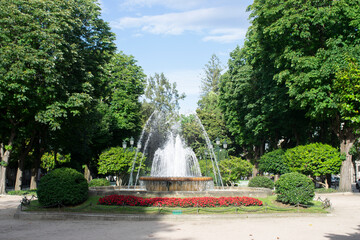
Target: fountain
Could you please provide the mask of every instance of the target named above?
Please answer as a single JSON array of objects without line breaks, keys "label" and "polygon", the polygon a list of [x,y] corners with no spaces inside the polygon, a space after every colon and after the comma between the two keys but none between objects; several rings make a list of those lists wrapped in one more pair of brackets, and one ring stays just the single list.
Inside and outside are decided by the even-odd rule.
[{"label": "fountain", "polygon": [[214,187],[212,177],[202,177],[198,161],[194,152],[188,147],[186,147],[179,134],[175,135],[170,132],[164,147],[156,150],[152,164],[150,176],[145,176],[138,178],[145,186],[146,190],[151,191],[203,191]]},{"label": "fountain", "polygon": [[[177,117],[170,117],[162,112],[155,111],[149,118],[145,124],[137,144],[135,157],[133,161],[129,181],[127,188],[116,187],[112,186],[92,188],[89,193],[93,195],[101,196],[114,194],[123,195],[129,195],[147,197],[172,197],[175,195],[179,197],[204,197],[209,196],[213,197],[234,196],[265,197],[272,194],[271,189],[256,189],[244,187],[224,187],[222,181],[219,169],[213,147],[204,127],[195,113],[192,119],[197,125],[202,136],[202,141],[209,154],[211,162],[209,176],[202,176],[198,160],[193,150],[185,145],[185,140],[181,137],[183,133]],[[140,150],[143,154],[137,154]],[[141,155],[141,159],[136,159]],[[216,183],[217,187],[213,187]]]},{"label": "fountain", "polygon": [[[145,142],[143,149],[143,153],[152,159],[151,164],[147,163],[143,164],[144,159],[140,159],[140,164],[134,184],[133,175],[136,159],[134,159],[131,173],[128,188],[136,186],[138,180],[140,185],[145,187],[146,191],[202,191],[209,190],[214,188],[214,182],[213,177],[203,176],[201,174],[200,167],[196,156],[192,149],[186,146],[185,142],[180,135],[181,130],[179,122],[174,120],[174,118],[167,119],[162,112],[157,112],[150,117],[145,126],[139,139],[137,151],[141,150],[142,142]],[[213,175],[217,183],[220,182],[222,184],[220,173],[213,150],[212,151],[211,159],[213,167]],[[210,149],[212,149],[211,142],[207,139],[206,143]],[[151,167],[150,175],[145,169]],[[208,138],[207,134],[203,133],[204,138]],[[143,171],[142,176],[139,173]]]}]

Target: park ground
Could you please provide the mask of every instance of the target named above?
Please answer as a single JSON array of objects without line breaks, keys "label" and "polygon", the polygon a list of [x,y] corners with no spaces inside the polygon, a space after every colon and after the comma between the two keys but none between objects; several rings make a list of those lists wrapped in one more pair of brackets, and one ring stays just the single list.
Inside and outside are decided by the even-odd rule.
[{"label": "park ground", "polygon": [[59,220],[22,220],[14,219],[14,215],[21,199],[19,196],[0,195],[0,240],[22,240],[26,239],[47,240],[70,240],[74,239],[99,240],[133,240],[148,239],[171,240],[194,240],[198,239],[215,240],[235,239],[248,240],[270,240],[274,239],[287,240],[360,240],[360,193],[333,193],[317,195],[323,199],[327,198],[331,201],[332,209],[329,214],[300,215],[276,216],[270,214],[266,215],[235,218],[224,218],[217,216],[202,219],[196,218],[176,219],[169,219],[146,221],[113,221]]}]

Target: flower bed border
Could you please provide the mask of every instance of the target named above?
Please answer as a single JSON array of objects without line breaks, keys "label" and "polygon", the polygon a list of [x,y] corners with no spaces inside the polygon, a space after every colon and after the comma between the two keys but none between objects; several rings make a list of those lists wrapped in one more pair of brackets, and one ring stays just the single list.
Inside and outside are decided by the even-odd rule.
[{"label": "flower bed border", "polygon": [[247,206],[262,206],[263,202],[258,199],[249,197],[218,197],[220,198],[212,197],[202,197],[180,198],[164,198],[160,197],[150,198],[144,198],[135,196],[127,195],[119,195],[115,194],[99,198],[98,205],[107,205],[130,206],[157,207],[179,207],[183,208],[192,207],[212,207]]}]

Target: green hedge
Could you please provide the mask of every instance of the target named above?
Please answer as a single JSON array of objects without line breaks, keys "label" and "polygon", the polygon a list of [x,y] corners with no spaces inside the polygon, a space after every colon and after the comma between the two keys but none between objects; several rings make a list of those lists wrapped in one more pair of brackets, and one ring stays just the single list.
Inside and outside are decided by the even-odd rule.
[{"label": "green hedge", "polygon": [[105,178],[100,178],[96,179],[92,179],[89,184],[89,187],[106,186],[110,186],[110,181]]},{"label": "green hedge", "polygon": [[314,184],[311,179],[306,176],[302,174],[293,172],[294,173],[288,173],[281,176],[279,180],[275,184],[277,196],[277,200],[284,203],[289,204],[310,204],[313,199],[315,195],[315,188]]},{"label": "green hedge", "polygon": [[248,187],[257,187],[273,189],[274,187],[274,182],[270,179],[264,176],[257,176],[253,178],[249,181]]},{"label": "green hedge", "polygon": [[82,174],[73,169],[69,168],[60,168],[54,170],[50,172],[46,175],[41,178],[38,186],[37,193],[38,199],[40,204],[46,207],[53,207],[65,205],[65,206],[76,205],[81,203],[87,200],[88,196],[88,184],[86,180]]}]

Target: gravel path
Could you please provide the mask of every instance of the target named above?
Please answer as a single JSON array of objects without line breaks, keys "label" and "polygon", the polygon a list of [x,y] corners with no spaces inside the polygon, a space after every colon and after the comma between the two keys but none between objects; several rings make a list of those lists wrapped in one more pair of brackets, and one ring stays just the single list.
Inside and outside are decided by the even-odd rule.
[{"label": "gravel path", "polygon": [[30,239],[43,240],[70,240],[74,239],[99,240],[128,240],[153,239],[166,240],[170,239],[183,240],[203,239],[210,240],[240,239],[245,240],[320,240],[324,239],[331,240],[360,240],[360,193],[349,193],[341,194],[333,194],[321,195],[321,197],[330,199],[334,210],[326,216],[272,217],[227,219],[218,219],[214,217],[209,219],[183,220],[139,221],[107,221],[63,220],[15,220],[13,216],[22,197],[0,195],[0,240]]}]

